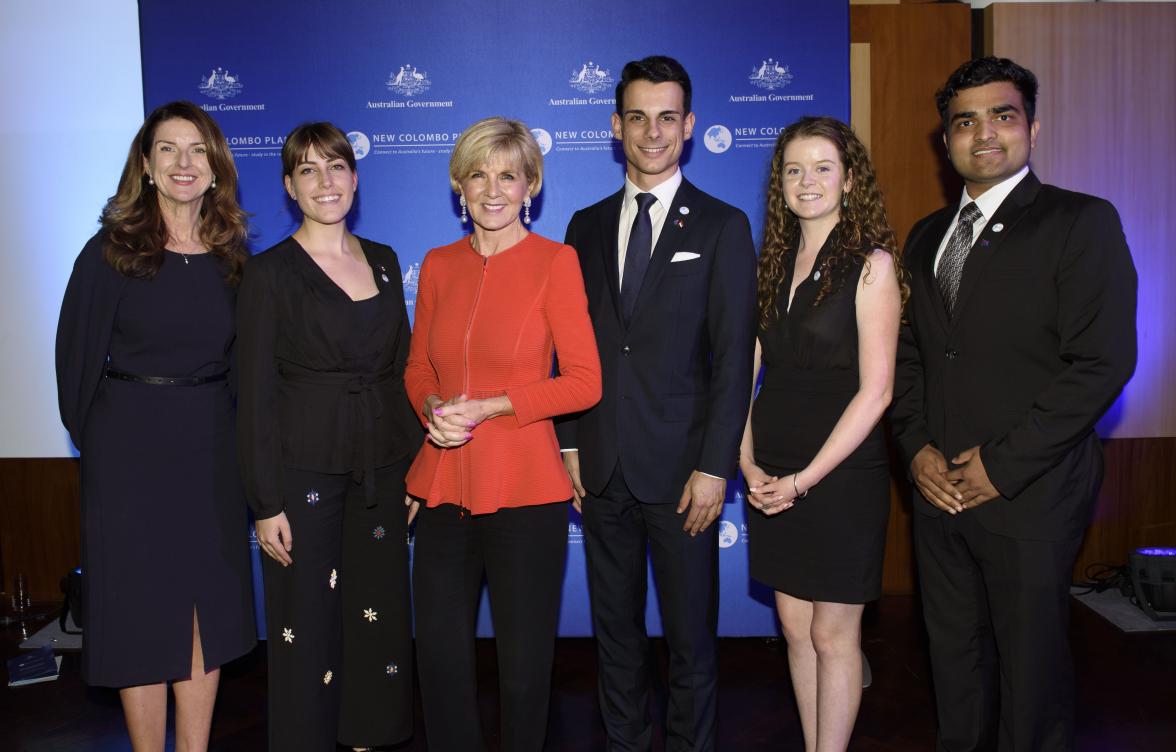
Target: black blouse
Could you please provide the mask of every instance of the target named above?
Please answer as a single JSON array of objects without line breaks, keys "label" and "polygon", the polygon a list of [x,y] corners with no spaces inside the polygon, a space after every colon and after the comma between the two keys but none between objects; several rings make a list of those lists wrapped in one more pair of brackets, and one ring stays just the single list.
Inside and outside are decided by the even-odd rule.
[{"label": "black blouse", "polygon": [[390,247],[359,238],[379,292],[375,299],[352,301],[293,238],[289,238],[253,258],[247,266],[238,297],[238,353],[240,373],[238,420],[242,472],[249,502],[257,519],[268,518],[284,511],[279,476],[282,466],[328,473],[351,473],[366,482],[369,504],[373,502],[372,471],[407,457],[421,445],[421,427],[404,393],[403,379],[410,334],[397,255]]}]

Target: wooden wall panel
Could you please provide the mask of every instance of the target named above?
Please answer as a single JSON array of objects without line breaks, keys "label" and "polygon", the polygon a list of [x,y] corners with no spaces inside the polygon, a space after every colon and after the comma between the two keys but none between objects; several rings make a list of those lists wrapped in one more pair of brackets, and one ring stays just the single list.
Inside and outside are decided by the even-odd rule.
[{"label": "wooden wall panel", "polygon": [[941,131],[933,97],[935,92],[955,67],[971,56],[971,10],[962,4],[920,5],[852,5],[850,9],[850,43],[869,44],[871,154],[885,198],[889,217],[902,243],[914,222],[958,197],[962,185],[946,161],[940,135]]},{"label": "wooden wall panel", "polygon": [[1176,436],[1176,344],[1176,210],[1176,175],[1172,155],[1172,136],[1176,115],[1176,82],[1176,4],[995,4],[984,11],[986,51],[1013,59],[1035,72],[1040,84],[1037,113],[1041,128],[1031,162],[1043,181],[1110,199],[1119,210],[1139,275],[1139,364],[1125,396],[1099,428],[1102,435],[1118,438]]},{"label": "wooden wall panel", "polygon": [[10,591],[14,575],[24,573],[29,579],[30,594],[33,600],[52,601],[61,599],[59,581],[65,573],[80,563],[80,516],[78,460],[70,458],[45,459],[0,459],[0,581],[6,594]]},{"label": "wooden wall panel", "polygon": [[[868,48],[868,56],[857,52],[859,64],[851,67],[852,75],[869,75],[868,87],[859,80],[851,81],[851,91],[868,88],[868,97],[853,97],[853,103],[869,101],[868,144],[892,224],[902,244],[915,221],[958,197],[962,185],[947,164],[939,135],[941,131],[933,96],[953,69],[971,56],[971,11],[967,5],[855,5],[850,6],[850,35],[852,48]],[[896,466],[884,567],[883,590],[889,593],[910,593],[914,588],[909,489],[903,469]],[[856,126],[862,114],[855,110],[853,117]]]}]

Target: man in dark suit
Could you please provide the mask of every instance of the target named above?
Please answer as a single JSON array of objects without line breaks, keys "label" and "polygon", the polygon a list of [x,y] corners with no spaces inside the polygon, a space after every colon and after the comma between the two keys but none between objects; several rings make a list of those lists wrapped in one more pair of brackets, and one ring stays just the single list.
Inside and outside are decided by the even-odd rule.
[{"label": "man in dark suit", "polygon": [[597,407],[560,425],[560,440],[583,520],[592,612],[600,664],[600,702],[611,750],[651,749],[650,687],[653,664],[645,627],[647,555],[651,557],[670,656],[666,750],[711,750],[715,749],[717,678],[715,647],[718,595],[716,525],[728,478],[734,476],[740,439],[749,406],[755,322],[755,252],[745,213],[702,192],[683,179],[678,162],[694,126],[689,78],[679,62],[667,57],[652,57],[626,64],[617,88],[612,128],[626,155],[626,180],[621,191],[573,215],[565,239],[579,254],[602,366],[603,396]]},{"label": "man in dark suit", "polygon": [[910,303],[900,341],[892,425],[916,486],[914,537],[937,703],[939,750],[1069,750],[1073,742],[1073,672],[1067,638],[1070,573],[1102,479],[1102,453],[1094,425],[1114,401],[1135,368],[1136,275],[1116,210],[1107,201],[1041,184],[1027,166],[1040,127],[1035,118],[1036,79],[1029,71],[1004,58],[970,60],[954,72],[937,96],[949,159],[966,184],[961,200],[921,220],[911,231],[904,256],[912,277]]}]

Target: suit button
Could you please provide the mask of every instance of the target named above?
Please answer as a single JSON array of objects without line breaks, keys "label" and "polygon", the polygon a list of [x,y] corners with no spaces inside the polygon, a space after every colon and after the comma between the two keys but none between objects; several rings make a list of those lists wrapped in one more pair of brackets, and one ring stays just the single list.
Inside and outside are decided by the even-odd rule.
[{"label": "suit button", "polygon": [[949,360],[953,360],[957,358],[959,354],[955,349],[950,349],[945,352],[945,358]]},{"label": "suit button", "polygon": [[630,354],[630,347],[627,345],[622,348],[622,353],[626,356]]}]

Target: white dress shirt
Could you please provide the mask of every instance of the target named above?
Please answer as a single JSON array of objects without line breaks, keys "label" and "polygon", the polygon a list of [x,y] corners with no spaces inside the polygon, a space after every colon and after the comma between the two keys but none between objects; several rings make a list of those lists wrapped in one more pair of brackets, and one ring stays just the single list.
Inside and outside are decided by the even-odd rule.
[{"label": "white dress shirt", "polygon": [[1006,198],[1028,173],[1029,169],[1027,165],[1014,175],[990,188],[974,200],[964,188],[956,214],[942,239],[935,257],[933,271],[937,273],[940,260],[946,248],[947,243],[958,223],[960,211],[969,203],[975,203],[982,216],[974,222],[972,240],[973,244],[992,217]]},{"label": "white dress shirt", "polygon": [[652,242],[650,252],[655,248],[674,198],[683,178],[680,167],[672,176],[648,191],[641,190],[625,176],[624,196],[620,212],[618,232],[618,279],[623,283],[623,277],[627,247],[633,223],[636,217],[638,208],[636,197],[639,193],[651,193],[657,198],[648,210],[652,225]]}]

